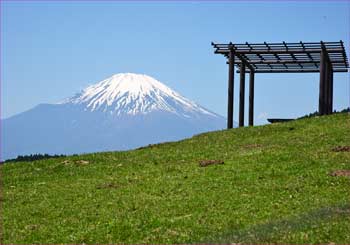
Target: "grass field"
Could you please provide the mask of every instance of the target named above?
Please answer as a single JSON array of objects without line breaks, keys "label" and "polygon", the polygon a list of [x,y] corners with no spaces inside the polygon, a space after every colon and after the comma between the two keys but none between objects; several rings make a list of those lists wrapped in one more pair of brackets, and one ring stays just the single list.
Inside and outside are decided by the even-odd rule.
[{"label": "grass field", "polygon": [[[1,208],[3,243],[29,243],[209,243],[335,243],[350,244],[350,177],[334,177],[329,174],[336,170],[350,170],[350,152],[332,152],[333,147],[350,145],[350,114],[338,114],[264,126],[240,128],[203,134],[182,141],[156,145],[132,151],[99,153],[25,163],[10,163],[1,165],[2,183]],[[224,164],[199,167],[199,160],[223,160]]]}]

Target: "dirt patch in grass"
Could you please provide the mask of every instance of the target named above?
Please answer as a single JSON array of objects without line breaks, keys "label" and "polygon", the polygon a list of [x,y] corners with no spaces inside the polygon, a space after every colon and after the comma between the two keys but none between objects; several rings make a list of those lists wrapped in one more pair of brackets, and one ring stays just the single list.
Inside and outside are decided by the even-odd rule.
[{"label": "dirt patch in grass", "polygon": [[96,188],[99,189],[116,189],[120,187],[121,186],[115,183],[102,183],[104,184],[97,185]]},{"label": "dirt patch in grass", "polygon": [[64,160],[62,163],[62,164],[67,165],[68,165],[72,162],[68,160]]},{"label": "dirt patch in grass", "polygon": [[67,165],[65,166],[73,164],[78,165],[88,165],[90,162],[86,160],[77,160],[73,161],[69,160],[66,160],[62,162],[62,164]]},{"label": "dirt patch in grass", "polygon": [[350,146],[338,146],[336,147],[335,147],[331,150],[334,152],[350,152]]},{"label": "dirt patch in grass", "polygon": [[210,165],[219,164],[224,164],[224,161],[222,160],[203,160],[199,161],[199,166],[201,167],[205,167]]},{"label": "dirt patch in grass", "polygon": [[25,229],[28,230],[37,230],[39,227],[40,226],[35,224],[32,224],[25,226]]},{"label": "dirt patch in grass", "polygon": [[83,160],[82,160],[75,161],[75,164],[80,165],[88,165],[89,163],[89,161]]},{"label": "dirt patch in grass", "polygon": [[261,148],[263,146],[260,144],[250,144],[242,146],[246,149],[247,149]]},{"label": "dirt patch in grass", "polygon": [[331,171],[330,175],[335,177],[342,176],[350,177],[350,170],[337,170],[332,172]]}]

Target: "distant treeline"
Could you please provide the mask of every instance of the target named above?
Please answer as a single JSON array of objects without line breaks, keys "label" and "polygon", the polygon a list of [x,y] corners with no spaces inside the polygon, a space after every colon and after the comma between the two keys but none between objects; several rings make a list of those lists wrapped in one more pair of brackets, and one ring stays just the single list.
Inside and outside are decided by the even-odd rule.
[{"label": "distant treeline", "polygon": [[[308,118],[318,116],[318,112],[316,110],[315,112],[308,114],[305,115],[301,117],[297,118],[298,119]],[[333,113],[344,113],[348,112],[349,114],[350,110],[350,107],[347,108],[340,111],[338,111],[334,110]]]},{"label": "distant treeline", "polygon": [[45,154],[33,154],[29,155],[23,155],[25,156],[20,155],[13,159],[9,159],[1,163],[16,162],[28,162],[45,159],[54,158],[64,157],[67,156],[62,154],[60,155],[56,155],[58,154],[53,155]]}]

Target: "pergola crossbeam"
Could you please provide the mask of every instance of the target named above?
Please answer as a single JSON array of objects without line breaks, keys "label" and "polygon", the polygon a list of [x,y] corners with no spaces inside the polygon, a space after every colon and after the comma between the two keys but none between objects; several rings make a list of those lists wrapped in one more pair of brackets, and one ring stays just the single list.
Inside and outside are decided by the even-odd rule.
[{"label": "pergola crossbeam", "polygon": [[[263,69],[264,70],[261,69],[257,70],[256,69],[255,73],[319,73],[320,71],[320,69],[275,69],[271,70]],[[345,69],[334,69],[333,72],[346,72],[349,70]],[[239,70],[237,70],[237,73],[239,73]]]}]

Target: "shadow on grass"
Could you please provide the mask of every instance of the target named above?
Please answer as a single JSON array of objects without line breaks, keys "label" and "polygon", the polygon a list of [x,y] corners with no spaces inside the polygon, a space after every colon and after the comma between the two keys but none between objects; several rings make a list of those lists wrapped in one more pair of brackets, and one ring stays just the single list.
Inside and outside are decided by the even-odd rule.
[{"label": "shadow on grass", "polygon": [[252,243],[273,242],[289,233],[290,234],[311,229],[318,226],[322,223],[329,222],[332,220],[339,218],[350,217],[350,204],[343,204],[341,205],[326,207],[310,211],[299,216],[270,222],[249,227],[250,228],[239,230],[232,228],[232,230],[223,234],[216,238],[210,238],[211,242],[215,241],[215,243]]}]

